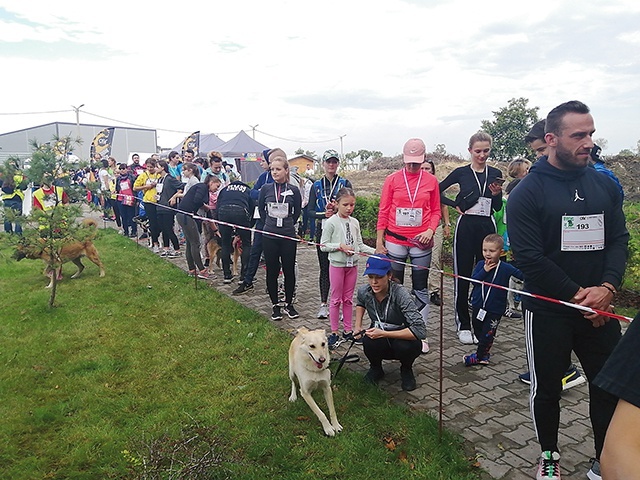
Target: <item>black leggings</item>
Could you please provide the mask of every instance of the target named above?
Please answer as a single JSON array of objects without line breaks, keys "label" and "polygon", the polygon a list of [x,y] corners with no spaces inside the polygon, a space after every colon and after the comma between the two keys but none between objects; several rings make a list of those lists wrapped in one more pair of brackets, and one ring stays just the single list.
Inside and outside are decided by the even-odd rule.
[{"label": "black leggings", "polygon": [[178,251],[180,248],[178,239],[174,231],[174,214],[158,214],[157,216],[159,225],[163,240],[163,247],[168,248],[171,242],[173,246],[174,250]]},{"label": "black leggings", "polygon": [[[482,246],[484,238],[489,234],[496,232],[495,224],[492,217],[474,216],[476,215],[460,215],[456,226],[454,238],[454,274],[470,278],[477,262],[483,259]],[[454,284],[454,292],[456,311],[455,321],[458,330],[471,330],[471,322],[468,303],[470,282],[456,277]]]},{"label": "black leggings", "polygon": [[421,341],[417,339],[411,340],[384,338],[372,339],[365,335],[363,338],[363,350],[373,368],[381,368],[383,359],[394,359],[399,360],[401,364],[401,368],[411,368],[416,358],[420,355],[422,346]]},{"label": "black leggings", "polygon": [[158,220],[157,209],[157,204],[150,202],[145,202],[144,205],[145,209],[145,213],[149,221],[149,228],[153,245],[159,245],[160,228]]},{"label": "black leggings", "polygon": [[[320,247],[316,246],[319,265],[319,283],[321,303],[327,304],[330,288],[329,268],[330,264],[328,256],[330,253],[321,251]],[[316,243],[319,245],[322,234],[321,222],[318,220],[316,227]]]},{"label": "black leggings", "polygon": [[288,304],[292,303],[296,283],[295,274],[295,265],[297,249],[297,241],[281,239],[264,235],[262,239],[263,248],[266,266],[266,278],[267,288],[271,302],[274,306],[279,303],[278,294],[278,278],[281,268],[284,275],[285,297],[285,303]]}]

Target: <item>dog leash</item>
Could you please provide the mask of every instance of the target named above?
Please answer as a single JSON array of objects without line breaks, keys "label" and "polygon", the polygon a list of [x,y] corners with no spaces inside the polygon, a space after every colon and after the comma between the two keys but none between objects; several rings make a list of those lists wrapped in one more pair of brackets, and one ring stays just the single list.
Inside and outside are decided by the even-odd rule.
[{"label": "dog leash", "polygon": [[359,356],[356,354],[349,355],[349,353],[356,341],[356,337],[364,334],[365,330],[362,330],[354,334],[350,344],[344,356],[339,360],[339,363],[333,378],[335,379],[345,363],[349,361],[350,363],[359,361]]}]

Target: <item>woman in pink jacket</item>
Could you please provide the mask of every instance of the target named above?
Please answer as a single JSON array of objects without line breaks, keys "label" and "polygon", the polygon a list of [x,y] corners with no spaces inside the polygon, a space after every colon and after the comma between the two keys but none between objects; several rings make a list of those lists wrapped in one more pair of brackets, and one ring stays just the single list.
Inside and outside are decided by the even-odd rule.
[{"label": "woman in pink jacket", "polygon": [[[418,308],[426,324],[428,315],[429,300],[427,284],[434,233],[439,223],[441,215],[438,181],[435,176],[420,169],[425,158],[426,150],[424,142],[420,139],[415,138],[407,141],[403,149],[404,168],[388,177],[384,183],[380,202],[377,229],[376,252],[387,254],[392,261],[392,272],[395,280],[403,284],[404,277],[404,264],[396,262],[407,262],[407,257],[412,265],[412,288]],[[423,351],[428,351],[428,344],[424,341]]]}]

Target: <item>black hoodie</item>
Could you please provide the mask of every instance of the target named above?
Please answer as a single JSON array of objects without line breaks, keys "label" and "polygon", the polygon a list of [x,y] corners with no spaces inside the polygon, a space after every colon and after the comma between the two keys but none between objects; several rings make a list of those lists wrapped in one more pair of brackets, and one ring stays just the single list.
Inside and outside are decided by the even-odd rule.
[{"label": "black hoodie", "polygon": [[[542,157],[513,191],[507,204],[507,218],[510,243],[518,266],[525,276],[525,290],[569,302],[581,286],[585,288],[607,282],[619,289],[626,266],[629,235],[626,227],[621,198],[614,183],[606,179],[594,169],[586,167],[574,170],[561,170],[551,165],[546,157]],[[586,251],[561,251],[562,216],[581,216],[595,214],[604,214],[605,249]],[[534,305],[555,310],[567,308],[535,300]]]}]

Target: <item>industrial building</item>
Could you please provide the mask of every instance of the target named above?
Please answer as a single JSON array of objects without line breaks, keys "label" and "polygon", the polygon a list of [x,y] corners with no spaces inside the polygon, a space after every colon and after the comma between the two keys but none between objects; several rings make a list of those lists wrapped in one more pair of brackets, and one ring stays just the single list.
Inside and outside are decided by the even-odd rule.
[{"label": "industrial building", "polygon": [[[114,127],[110,125],[102,125],[80,124],[60,122],[55,122],[23,129],[11,132],[0,134],[0,162],[4,162],[8,157],[18,157],[24,160],[31,156],[33,140],[40,144],[45,144],[56,138],[69,136],[74,140],[78,138],[83,142],[74,148],[73,154],[83,160],[89,160],[91,144],[96,135],[104,129]],[[132,153],[140,153],[141,157],[157,152],[157,135],[156,130],[150,129],[115,126],[112,143],[111,154],[118,162],[128,162]]]}]

